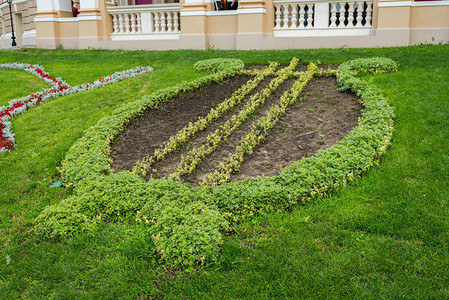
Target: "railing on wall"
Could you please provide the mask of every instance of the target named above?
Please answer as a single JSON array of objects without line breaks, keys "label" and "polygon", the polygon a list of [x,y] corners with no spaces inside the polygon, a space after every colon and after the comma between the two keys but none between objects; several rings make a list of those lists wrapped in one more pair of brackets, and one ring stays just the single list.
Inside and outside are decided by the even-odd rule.
[{"label": "railing on wall", "polygon": [[142,39],[151,35],[157,36],[160,35],[179,35],[180,31],[180,7],[179,3],[173,3],[171,4],[159,4],[132,6],[108,7],[108,13],[112,16],[113,26],[112,39],[128,36],[128,37],[132,36],[135,38],[139,35]]},{"label": "railing on wall", "polygon": [[[320,1],[300,0],[296,1],[286,0],[274,0],[275,16],[275,22],[273,30],[276,36],[302,35],[306,36],[351,34],[368,34],[372,26],[372,22],[373,1]],[[346,31],[335,31],[335,29],[343,29]]]},{"label": "railing on wall", "polygon": [[287,29],[310,28],[314,28],[314,3],[301,3],[289,1],[290,2],[279,1],[274,3],[275,9],[275,25],[274,29]]}]

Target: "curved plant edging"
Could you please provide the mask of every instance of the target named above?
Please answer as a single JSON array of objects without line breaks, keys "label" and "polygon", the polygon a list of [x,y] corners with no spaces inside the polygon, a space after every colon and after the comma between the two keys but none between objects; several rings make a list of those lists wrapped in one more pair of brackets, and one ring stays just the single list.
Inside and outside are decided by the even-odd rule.
[{"label": "curved plant edging", "polygon": [[[109,145],[128,123],[145,111],[168,99],[236,74],[241,70],[240,64],[221,63],[217,73],[167,89],[161,90],[115,111],[113,115],[103,119],[72,146],[62,164],[62,172],[66,181],[74,185],[75,195],[45,209],[35,220],[35,230],[38,235],[52,238],[72,235],[78,232],[94,230],[99,222],[125,222],[146,224],[161,259],[167,263],[179,266],[189,266],[214,260],[219,252],[223,230],[232,222],[265,211],[285,209],[347,183],[375,164],[388,147],[393,133],[393,110],[376,87],[358,78],[358,73],[380,74],[397,70],[397,64],[387,58],[370,58],[346,62],[338,67],[337,76],[341,89],[355,92],[365,108],[356,128],[334,146],[320,151],[314,156],[293,163],[276,176],[267,178],[256,178],[213,187],[207,186],[195,188],[173,181],[152,179],[147,182],[131,172],[111,173],[109,158]],[[200,64],[212,64],[209,60]],[[218,70],[211,66],[208,70]]]},{"label": "curved plant edging", "polygon": [[21,114],[40,103],[45,102],[58,97],[72,94],[98,88],[146,73],[154,70],[150,67],[138,67],[124,71],[117,72],[112,75],[104,77],[92,82],[72,87],[66,82],[60,78],[51,77],[41,66],[21,63],[7,63],[5,64],[0,64],[0,70],[22,70],[30,74],[34,75],[43,80],[52,86],[52,88],[43,90],[43,91],[31,94],[27,96],[11,100],[7,106],[0,107],[0,153],[8,152],[16,146],[11,124],[10,120],[17,115]]}]

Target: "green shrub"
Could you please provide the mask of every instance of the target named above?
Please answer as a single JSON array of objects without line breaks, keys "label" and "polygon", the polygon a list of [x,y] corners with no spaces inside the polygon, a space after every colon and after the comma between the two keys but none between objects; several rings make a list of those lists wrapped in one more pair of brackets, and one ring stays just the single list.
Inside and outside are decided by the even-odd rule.
[{"label": "green shrub", "polygon": [[148,224],[157,250],[160,256],[166,263],[175,265],[186,266],[191,266],[198,263],[203,264],[207,261],[212,261],[216,259],[222,242],[222,231],[228,228],[228,223],[218,210],[212,208],[201,201],[197,200],[198,194],[187,188],[185,190],[179,191],[169,191],[155,203],[147,203],[137,214],[137,221]]},{"label": "green shrub", "polygon": [[81,232],[91,231],[95,229],[96,222],[92,219],[82,213],[78,197],[70,197],[57,204],[46,207],[36,219],[34,229],[36,234],[45,238],[57,238],[68,237]]},{"label": "green shrub", "polygon": [[211,59],[199,61],[194,64],[194,69],[198,71],[207,72],[218,72],[226,69],[229,68],[237,70],[242,70],[244,67],[244,62],[239,59],[233,59],[213,58],[215,59]]}]

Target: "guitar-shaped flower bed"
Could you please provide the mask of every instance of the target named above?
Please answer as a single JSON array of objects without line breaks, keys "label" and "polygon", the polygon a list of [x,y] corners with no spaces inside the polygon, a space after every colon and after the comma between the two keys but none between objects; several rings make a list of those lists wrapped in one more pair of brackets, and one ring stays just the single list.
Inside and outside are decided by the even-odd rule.
[{"label": "guitar-shaped flower bed", "polygon": [[[323,70],[311,62],[305,71],[295,71],[298,60],[293,58],[289,66],[278,70],[275,62],[262,71],[247,71],[240,60],[218,59],[198,62],[195,67],[201,70],[211,70],[211,75],[158,92],[117,110],[113,115],[103,119],[74,144],[67,154],[61,169],[65,181],[74,186],[75,195],[56,205],[47,207],[36,219],[35,229],[38,234],[50,238],[73,235],[79,232],[94,231],[101,222],[126,222],[131,225],[143,224],[147,235],[151,236],[156,250],[163,262],[179,266],[192,266],[216,259],[222,243],[222,234],[234,223],[257,214],[273,210],[287,209],[299,203],[304,203],[352,180],[377,163],[389,145],[393,131],[393,112],[377,88],[357,77],[358,73],[371,74],[380,74],[397,70],[397,65],[392,61],[383,57],[350,61],[339,66],[338,70]],[[364,108],[357,127],[336,144],[310,157],[293,162],[275,176],[254,178],[228,183],[231,174],[237,172],[245,160],[271,132],[273,128],[291,106],[301,100],[301,93],[311,79],[319,76],[336,76],[341,90],[354,92]],[[111,168],[110,145],[122,131],[138,117],[166,101],[213,83],[217,83],[237,75],[251,76],[248,82],[212,109],[205,115],[176,132],[152,153],[138,161],[132,172],[126,171],[116,172]],[[195,170],[205,158],[213,154],[221,143],[229,137],[287,80],[295,81],[266,111],[264,116],[256,120],[250,131],[240,139],[239,144],[219,166],[204,179],[201,186],[195,188],[182,183],[183,179]],[[188,154],[182,157],[176,169],[164,179],[153,179],[153,165],[164,159],[213,124],[230,111],[233,115],[205,137],[202,145],[189,150]],[[256,92],[255,88],[262,80],[267,80],[267,85]]]}]

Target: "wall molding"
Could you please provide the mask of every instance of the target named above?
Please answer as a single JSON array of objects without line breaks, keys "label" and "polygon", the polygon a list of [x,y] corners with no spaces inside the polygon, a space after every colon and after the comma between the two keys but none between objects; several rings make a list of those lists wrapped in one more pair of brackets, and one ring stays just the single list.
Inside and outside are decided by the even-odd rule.
[{"label": "wall molding", "polygon": [[443,1],[400,1],[382,2],[378,2],[378,7],[413,7],[434,6],[449,6],[449,1],[445,0]]}]

